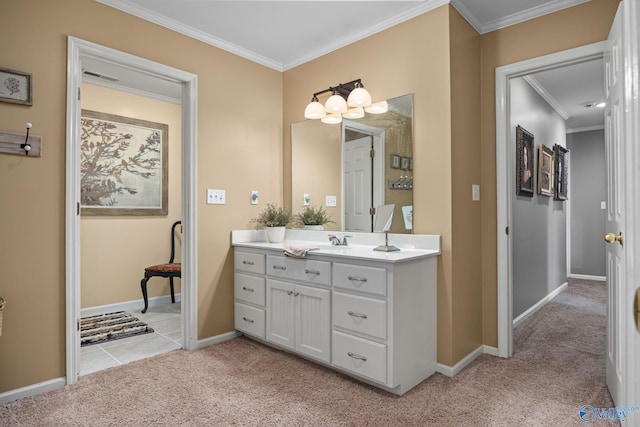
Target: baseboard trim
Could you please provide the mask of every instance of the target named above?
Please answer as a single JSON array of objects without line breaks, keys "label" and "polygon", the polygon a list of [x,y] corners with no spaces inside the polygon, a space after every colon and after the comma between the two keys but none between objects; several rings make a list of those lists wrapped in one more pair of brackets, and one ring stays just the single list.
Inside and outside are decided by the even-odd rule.
[{"label": "baseboard trim", "polygon": [[194,350],[202,348],[230,340],[241,335],[236,331],[229,332],[218,335],[201,340],[197,340]]},{"label": "baseboard trim", "polygon": [[[81,317],[91,316],[121,311],[133,312],[140,311],[144,308],[144,302],[140,299],[135,300],[87,308],[81,309]],[[171,295],[162,296],[154,297],[148,299],[149,307],[158,306],[156,305],[171,303]],[[175,294],[176,303],[181,302],[181,294]]]},{"label": "baseboard trim", "polygon": [[0,405],[24,398],[41,394],[58,389],[66,385],[66,380],[63,376],[55,379],[49,380],[6,392],[0,393]]},{"label": "baseboard trim", "polygon": [[568,287],[568,283],[566,282],[560,286],[527,310],[515,319],[513,321],[513,328],[515,328],[521,323],[541,308],[548,302],[556,296],[562,292]]},{"label": "baseboard trim", "polygon": [[437,364],[436,371],[444,375],[451,377],[455,376],[478,357],[482,354],[488,354],[494,356],[498,356],[498,348],[486,345],[481,345],[475,350],[471,352],[460,361],[452,367],[450,366],[439,363]]},{"label": "baseboard trim", "polygon": [[572,278],[586,280],[602,281],[606,281],[606,276],[582,275],[584,274],[571,274],[567,277]]}]

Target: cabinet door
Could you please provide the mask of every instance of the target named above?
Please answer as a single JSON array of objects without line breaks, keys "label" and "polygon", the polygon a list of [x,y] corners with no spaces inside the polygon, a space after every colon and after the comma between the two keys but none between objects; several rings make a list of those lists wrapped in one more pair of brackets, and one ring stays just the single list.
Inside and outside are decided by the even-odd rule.
[{"label": "cabinet door", "polygon": [[294,340],[294,306],[295,300],[293,284],[272,280],[267,280],[267,311],[266,334],[266,339],[283,346],[291,349],[295,349]]},{"label": "cabinet door", "polygon": [[326,289],[314,288],[297,284],[294,291],[295,301],[295,328],[296,343],[295,347],[296,351],[322,361],[330,363],[330,291]]}]

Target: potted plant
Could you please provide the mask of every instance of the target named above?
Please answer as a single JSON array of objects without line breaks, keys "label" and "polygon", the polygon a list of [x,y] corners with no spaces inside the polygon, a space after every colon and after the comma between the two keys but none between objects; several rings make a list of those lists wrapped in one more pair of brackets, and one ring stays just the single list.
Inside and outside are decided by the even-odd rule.
[{"label": "potted plant", "polygon": [[305,206],[302,211],[296,214],[294,218],[296,224],[301,226],[306,229],[317,230],[324,230],[324,224],[335,223],[331,218],[323,206],[316,207],[311,205],[312,206]]},{"label": "potted plant", "polygon": [[258,217],[252,220],[252,221],[256,223],[256,228],[265,228],[268,241],[272,243],[278,243],[283,241],[286,227],[292,221],[292,214],[290,209],[270,203],[269,202],[263,210],[259,212]]}]

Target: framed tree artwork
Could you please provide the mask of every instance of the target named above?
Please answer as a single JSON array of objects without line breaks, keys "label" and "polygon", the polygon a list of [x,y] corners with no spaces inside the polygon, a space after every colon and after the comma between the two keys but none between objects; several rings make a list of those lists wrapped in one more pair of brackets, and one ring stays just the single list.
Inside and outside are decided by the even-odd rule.
[{"label": "framed tree artwork", "polygon": [[168,189],[168,125],[132,118],[86,110],[81,111],[81,147],[80,151],[81,193],[82,215],[167,215]]},{"label": "framed tree artwork", "polygon": [[568,199],[569,171],[569,152],[566,148],[556,144],[554,145],[555,167],[554,199],[563,201]]},{"label": "framed tree artwork", "polygon": [[538,167],[538,194],[548,196],[554,196],[554,190],[553,186],[554,180],[554,152],[544,144],[539,144]]},{"label": "framed tree artwork", "polygon": [[516,171],[517,175],[516,180],[516,194],[522,196],[532,197],[534,193],[534,136],[523,128],[518,125],[516,129]]}]

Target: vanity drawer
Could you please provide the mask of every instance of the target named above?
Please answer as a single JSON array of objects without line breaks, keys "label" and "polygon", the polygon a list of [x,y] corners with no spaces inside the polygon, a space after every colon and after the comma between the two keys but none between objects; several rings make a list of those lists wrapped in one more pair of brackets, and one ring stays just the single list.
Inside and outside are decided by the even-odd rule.
[{"label": "vanity drawer", "polygon": [[386,287],[386,270],[381,268],[335,263],[333,265],[333,283],[334,287],[348,290],[352,290],[369,293],[377,295],[386,296],[387,292]]},{"label": "vanity drawer", "polygon": [[240,251],[236,251],[234,258],[235,270],[249,272],[259,274],[265,274],[265,256],[262,254],[247,252]]},{"label": "vanity drawer", "polygon": [[279,256],[267,255],[267,274],[268,276],[321,285],[329,286],[331,278],[331,262],[323,261],[290,258],[283,256]]},{"label": "vanity drawer", "polygon": [[369,335],[376,338],[386,339],[387,335],[387,315],[386,311],[387,305],[386,301],[382,300],[336,292],[334,290],[333,295],[332,306],[333,310],[332,314],[334,325],[354,332]]},{"label": "vanity drawer", "polygon": [[386,383],[387,377],[387,349],[386,345],[381,344],[339,332],[333,330],[332,355],[333,365],[337,366],[355,374],[382,383]]},{"label": "vanity drawer", "polygon": [[239,303],[235,303],[235,313],[234,317],[235,325],[235,329],[254,336],[264,339],[265,337],[265,310],[252,307]]},{"label": "vanity drawer", "polygon": [[234,291],[236,299],[264,307],[265,305],[265,278],[238,273],[236,273],[234,283]]}]

